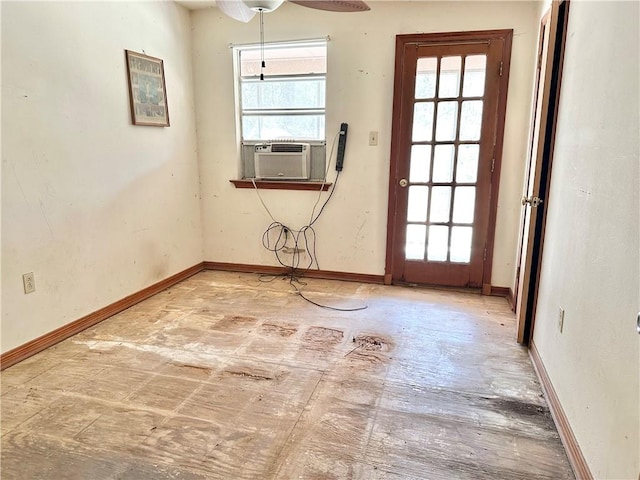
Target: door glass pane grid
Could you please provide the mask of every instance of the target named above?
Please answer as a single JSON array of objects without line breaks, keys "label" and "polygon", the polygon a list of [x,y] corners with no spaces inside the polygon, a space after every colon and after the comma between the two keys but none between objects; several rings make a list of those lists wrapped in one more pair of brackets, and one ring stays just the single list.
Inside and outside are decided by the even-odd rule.
[{"label": "door glass pane grid", "polygon": [[415,93],[414,116],[412,142],[418,142],[479,140],[482,115],[484,88],[486,73],[486,55],[430,57],[419,58],[417,63]]},{"label": "door glass pane grid", "polygon": [[[433,148],[429,145],[413,145],[410,164],[410,183],[418,183],[430,186],[475,186],[478,180],[478,172],[480,148],[479,143],[433,142]],[[431,156],[431,162],[427,161]]]},{"label": "door glass pane grid", "polygon": [[[408,235],[407,246],[407,259],[424,260],[425,246],[426,244],[426,257],[428,261],[439,262],[469,263],[471,258],[473,233],[473,227],[467,226],[429,225],[428,230],[426,225],[408,225],[407,230]],[[417,234],[410,239],[409,234],[410,231]],[[428,241],[425,244],[425,234]]]},{"label": "door glass pane grid", "polygon": [[[414,130],[410,170],[410,183],[406,251],[406,258],[439,262],[470,263],[475,211],[475,196],[479,158],[479,147],[486,68],[486,55],[430,57],[419,66],[429,78],[423,78],[420,85],[416,82],[415,100],[429,100],[414,102]],[[420,124],[416,129],[416,116]],[[413,163],[414,152],[417,163]],[[467,80],[467,73],[473,77]]]},{"label": "door glass pane grid", "polygon": [[486,66],[486,55],[465,55],[461,56],[422,57],[417,60],[415,92],[414,99],[431,99],[435,98],[444,99],[460,98],[469,99],[482,98],[485,92]]}]

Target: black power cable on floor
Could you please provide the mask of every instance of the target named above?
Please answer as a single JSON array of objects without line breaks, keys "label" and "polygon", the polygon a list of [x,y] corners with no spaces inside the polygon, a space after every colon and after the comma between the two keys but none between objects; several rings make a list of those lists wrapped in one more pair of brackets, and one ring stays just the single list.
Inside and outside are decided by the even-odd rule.
[{"label": "black power cable on floor", "polygon": [[336,311],[340,311],[347,312],[363,310],[368,308],[368,306],[364,305],[360,307],[348,308],[342,308],[330,306],[318,303],[306,297],[302,292],[293,282],[293,279],[290,279],[290,284],[296,291],[296,293],[309,303],[319,307]]}]

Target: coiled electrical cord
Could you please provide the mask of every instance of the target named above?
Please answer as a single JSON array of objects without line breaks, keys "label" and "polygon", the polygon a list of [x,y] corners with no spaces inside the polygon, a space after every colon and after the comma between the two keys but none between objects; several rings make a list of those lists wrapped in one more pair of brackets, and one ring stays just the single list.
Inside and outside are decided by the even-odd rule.
[{"label": "coiled electrical cord", "polygon": [[[262,246],[269,251],[273,252],[279,264],[290,270],[281,276],[289,279],[289,283],[304,300],[319,307],[339,311],[355,311],[365,309],[366,305],[354,308],[341,308],[324,305],[309,299],[302,292],[293,282],[297,282],[305,285],[300,279],[315,265],[316,269],[320,270],[316,249],[316,232],[313,227],[320,217],[335,192],[341,172],[337,171],[336,176],[328,196],[316,214],[316,209],[319,203],[327,177],[336,142],[339,136],[339,131],[333,141],[323,180],[318,197],[312,209],[308,224],[296,230],[276,220],[262,198],[254,178],[252,182],[256,193],[262,205],[272,221],[262,235]],[[285,262],[281,256],[285,252],[287,248],[292,256],[290,264]],[[302,254],[306,250],[309,261],[301,267]]]}]

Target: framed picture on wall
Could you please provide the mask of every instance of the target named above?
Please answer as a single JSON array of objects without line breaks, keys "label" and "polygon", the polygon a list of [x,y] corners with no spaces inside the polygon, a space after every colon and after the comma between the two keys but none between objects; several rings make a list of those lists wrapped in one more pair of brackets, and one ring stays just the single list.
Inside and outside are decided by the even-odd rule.
[{"label": "framed picture on wall", "polygon": [[134,125],[161,126],[170,126],[163,64],[163,60],[125,49],[126,57],[132,121]]}]

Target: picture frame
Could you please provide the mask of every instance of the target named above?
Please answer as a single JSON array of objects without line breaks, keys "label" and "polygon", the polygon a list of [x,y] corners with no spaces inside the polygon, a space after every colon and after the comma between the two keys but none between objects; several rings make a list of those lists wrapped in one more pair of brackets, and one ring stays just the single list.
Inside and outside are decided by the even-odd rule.
[{"label": "picture frame", "polygon": [[170,126],[163,61],[164,60],[125,49],[132,124],[137,125],[166,127]]}]

